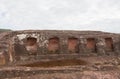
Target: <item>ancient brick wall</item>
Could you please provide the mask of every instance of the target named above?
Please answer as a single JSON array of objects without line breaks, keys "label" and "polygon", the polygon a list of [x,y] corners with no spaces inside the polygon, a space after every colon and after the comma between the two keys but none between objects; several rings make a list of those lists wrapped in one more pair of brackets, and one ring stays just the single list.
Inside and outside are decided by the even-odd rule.
[{"label": "ancient brick wall", "polygon": [[[18,31],[12,32],[4,37],[4,40],[6,37],[6,42],[8,46],[8,47],[4,49],[6,50],[8,57],[7,61],[12,62],[17,62],[19,59],[19,61],[28,60],[26,59],[32,56],[36,57],[37,62],[39,59],[39,58],[37,59],[38,56],[44,55],[49,57],[49,55],[55,55],[53,54],[64,55],[70,55],[72,56],[74,54],[79,55],[79,57],[83,56],[89,56],[93,55],[97,56],[104,55],[119,55],[120,49],[120,35],[118,34],[108,33],[92,31],[91,32],[89,31],[42,31],[35,30],[31,31]],[[1,61],[3,56],[1,54]],[[62,58],[68,58],[66,57],[62,56],[64,57]],[[4,63],[4,59],[2,62]]]}]

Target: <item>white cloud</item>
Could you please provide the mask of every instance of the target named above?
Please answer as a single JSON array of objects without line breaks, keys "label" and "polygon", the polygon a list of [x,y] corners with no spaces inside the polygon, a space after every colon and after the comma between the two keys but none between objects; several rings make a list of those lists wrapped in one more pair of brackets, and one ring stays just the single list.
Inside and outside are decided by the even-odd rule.
[{"label": "white cloud", "polygon": [[[11,0],[0,0],[0,26],[1,28],[20,29],[59,29],[67,29],[74,30],[72,29],[83,30],[101,30],[113,32],[116,32],[116,31],[119,27],[120,13],[120,1],[118,0]],[[117,32],[120,32],[119,29]],[[117,27],[114,29],[112,28]],[[107,22],[108,20],[109,22],[109,23]],[[112,27],[109,27],[110,26]]]}]

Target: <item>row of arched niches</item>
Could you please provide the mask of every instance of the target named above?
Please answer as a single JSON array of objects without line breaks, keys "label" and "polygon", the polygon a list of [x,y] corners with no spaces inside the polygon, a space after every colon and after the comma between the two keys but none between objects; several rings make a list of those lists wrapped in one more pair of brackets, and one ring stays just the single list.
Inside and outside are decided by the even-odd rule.
[{"label": "row of arched niches", "polygon": [[49,35],[45,34],[36,34],[38,35],[30,34],[17,34],[17,35],[13,37],[14,43],[12,44],[13,46],[13,50],[14,48],[13,52],[16,53],[14,54],[19,56],[26,55],[33,55],[50,54],[82,54],[80,55],[87,54],[108,54],[108,55],[112,53],[113,52],[119,51],[119,45],[117,44],[120,42],[115,40],[119,38],[117,37],[112,37],[111,35],[105,36],[104,35],[99,37],[99,35],[92,35],[88,36],[84,35],[78,35],[80,36],[76,35],[72,34],[73,35],[56,34]]}]

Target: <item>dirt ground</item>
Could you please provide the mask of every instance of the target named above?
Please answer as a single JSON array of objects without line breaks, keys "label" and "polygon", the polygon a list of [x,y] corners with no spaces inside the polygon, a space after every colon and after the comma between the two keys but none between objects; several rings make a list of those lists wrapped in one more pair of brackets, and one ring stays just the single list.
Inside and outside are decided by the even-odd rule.
[{"label": "dirt ground", "polygon": [[43,68],[41,67],[1,67],[0,70],[0,79],[120,79],[120,70],[119,66],[108,65],[106,66],[107,65],[102,66],[98,65],[94,66],[93,65],[89,66],[81,66],[77,65],[79,66],[70,66],[56,67],[58,66],[54,67]]}]

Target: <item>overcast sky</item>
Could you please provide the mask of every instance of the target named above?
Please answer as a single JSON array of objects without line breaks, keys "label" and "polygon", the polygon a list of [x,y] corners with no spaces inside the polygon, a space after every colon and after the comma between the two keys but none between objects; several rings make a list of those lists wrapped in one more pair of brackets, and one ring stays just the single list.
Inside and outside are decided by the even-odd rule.
[{"label": "overcast sky", "polygon": [[6,28],[15,30],[34,29],[48,29],[67,30],[98,30],[102,31],[115,32],[120,33],[120,0],[0,0],[0,28]]}]

